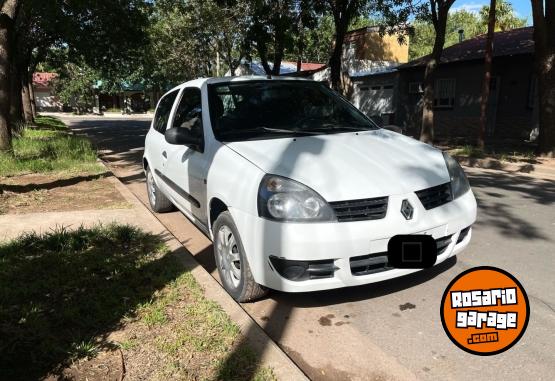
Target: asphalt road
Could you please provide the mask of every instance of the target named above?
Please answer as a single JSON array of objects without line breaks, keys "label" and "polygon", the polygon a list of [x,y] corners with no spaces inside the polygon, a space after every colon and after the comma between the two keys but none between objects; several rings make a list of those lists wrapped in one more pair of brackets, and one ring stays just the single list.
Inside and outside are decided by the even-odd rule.
[{"label": "asphalt road", "polygon": [[[478,220],[473,229],[473,239],[468,249],[456,259],[431,269],[395,280],[353,288],[305,294],[289,294],[273,292],[267,299],[242,306],[311,378],[317,380],[363,379],[380,380],[398,379],[449,380],[495,379],[500,380],[553,379],[555,366],[555,181],[547,181],[524,175],[514,175],[496,171],[469,169],[468,174],[479,205]],[[456,275],[469,268],[481,265],[492,265],[506,270],[518,278],[528,293],[531,306],[531,316],[526,333],[516,346],[502,354],[487,357],[475,356],[464,352],[451,343],[443,331],[439,315],[440,299],[445,288]],[[146,194],[140,164],[145,135],[149,125],[148,118],[127,117],[116,119],[93,117],[82,119],[72,117],[65,119],[77,133],[87,133],[101,150],[102,157],[125,184],[146,203]],[[156,215],[163,223],[211,273],[215,275],[210,242],[180,213]]]}]

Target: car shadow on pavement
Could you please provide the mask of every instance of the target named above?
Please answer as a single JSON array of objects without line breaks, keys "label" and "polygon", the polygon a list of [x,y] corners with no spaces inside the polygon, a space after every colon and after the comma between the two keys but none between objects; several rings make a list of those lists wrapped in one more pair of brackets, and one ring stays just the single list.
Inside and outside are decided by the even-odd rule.
[{"label": "car shadow on pavement", "polygon": [[489,172],[472,172],[468,173],[469,180],[475,194],[478,205],[478,219],[474,227],[486,225],[494,227],[504,236],[512,238],[550,240],[550,238],[541,231],[539,227],[523,217],[519,210],[520,206],[528,202],[552,208],[555,201],[555,181],[544,180],[527,176],[487,171]]}]

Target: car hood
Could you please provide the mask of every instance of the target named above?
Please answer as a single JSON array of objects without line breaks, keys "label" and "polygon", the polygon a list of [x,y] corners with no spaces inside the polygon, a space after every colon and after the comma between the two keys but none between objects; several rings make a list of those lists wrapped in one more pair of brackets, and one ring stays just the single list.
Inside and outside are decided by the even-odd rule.
[{"label": "car hood", "polygon": [[335,201],[368,198],[408,193],[449,182],[449,174],[441,151],[408,137],[386,130],[381,129],[356,133],[344,133],[291,138],[246,141],[227,143],[228,147],[254,164],[265,172],[290,178],[307,185],[329,201]]}]

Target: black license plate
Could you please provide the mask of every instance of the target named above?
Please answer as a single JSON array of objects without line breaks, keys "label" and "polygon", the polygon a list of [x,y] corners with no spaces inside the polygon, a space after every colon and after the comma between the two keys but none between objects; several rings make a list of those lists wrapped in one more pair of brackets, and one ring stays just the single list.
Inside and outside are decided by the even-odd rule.
[{"label": "black license plate", "polygon": [[390,265],[396,268],[417,269],[432,267],[435,263],[437,259],[437,247],[436,242],[431,235],[396,235],[389,240],[388,245],[388,261]]}]

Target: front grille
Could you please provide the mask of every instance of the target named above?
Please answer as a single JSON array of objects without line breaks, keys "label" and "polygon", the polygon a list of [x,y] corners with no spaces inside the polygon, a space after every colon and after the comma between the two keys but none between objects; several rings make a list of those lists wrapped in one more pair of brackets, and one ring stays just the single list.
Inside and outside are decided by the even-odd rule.
[{"label": "front grille", "polygon": [[[390,270],[394,268],[388,262],[388,252],[380,252],[382,253],[377,253],[354,257],[350,258],[350,266],[352,275],[357,276],[367,275]],[[444,253],[451,242],[452,235],[436,239],[437,253],[438,256]]]},{"label": "front grille", "polygon": [[355,257],[350,258],[350,266],[352,275],[356,276],[367,275],[381,272],[393,269],[388,263],[388,259],[387,252],[382,253],[378,253]]},{"label": "front grille", "polygon": [[381,219],[385,217],[387,211],[388,197],[378,197],[380,198],[361,199],[357,200],[331,202],[329,203],[334,211],[338,221],[341,222],[346,222]]},{"label": "front grille", "polygon": [[429,188],[415,192],[425,209],[428,210],[445,204],[452,201],[452,196],[450,183],[447,183],[440,185]]}]

